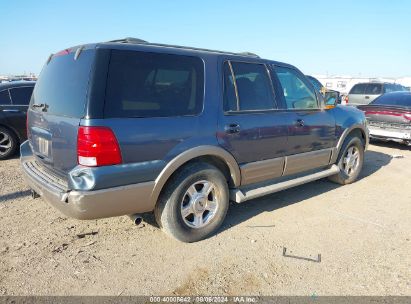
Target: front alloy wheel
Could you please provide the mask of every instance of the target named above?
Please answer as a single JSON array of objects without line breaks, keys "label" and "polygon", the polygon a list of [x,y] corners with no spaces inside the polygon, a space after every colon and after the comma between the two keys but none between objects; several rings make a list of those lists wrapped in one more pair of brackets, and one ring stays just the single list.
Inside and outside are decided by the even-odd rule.
[{"label": "front alloy wheel", "polygon": [[342,167],[343,171],[349,176],[352,176],[358,169],[360,162],[360,153],[359,149],[355,146],[353,145],[348,148],[343,158],[343,162]]},{"label": "front alloy wheel", "polygon": [[364,160],[364,145],[362,140],[356,136],[352,136],[354,137],[349,137],[345,140],[336,164],[340,167],[340,172],[334,175],[329,177],[330,180],[337,183],[342,185],[349,184],[357,180],[362,168]]}]

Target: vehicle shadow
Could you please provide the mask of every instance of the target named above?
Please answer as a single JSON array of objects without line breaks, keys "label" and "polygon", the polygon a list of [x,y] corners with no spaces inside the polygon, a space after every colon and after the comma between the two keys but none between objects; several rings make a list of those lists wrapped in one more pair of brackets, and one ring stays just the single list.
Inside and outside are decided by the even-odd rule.
[{"label": "vehicle shadow", "polygon": [[18,191],[10,193],[4,194],[5,195],[0,195],[0,203],[3,203],[10,200],[17,199],[23,197],[28,196],[32,193],[31,192],[30,190],[25,190],[23,191]]},{"label": "vehicle shadow", "polygon": [[407,146],[406,144],[396,143],[398,142],[386,141],[376,140],[372,140],[371,139],[370,144],[375,146],[389,148],[407,151],[411,151],[411,146]]},{"label": "vehicle shadow", "polygon": [[[282,191],[256,199],[248,201],[242,204],[231,203],[225,220],[219,231],[220,232],[227,230],[239,224],[264,212],[271,212],[289,205],[295,204],[307,199],[312,198],[335,189],[343,186],[330,182],[326,178]],[[365,155],[365,161],[359,179],[365,178],[373,174],[391,162],[392,156],[384,153],[373,151],[367,151]],[[158,227],[154,217],[153,213],[147,213],[143,215],[144,222],[153,226]],[[250,226],[250,228],[263,227],[273,227],[274,225],[266,226]]]},{"label": "vehicle shadow", "polygon": [[[223,225],[220,229],[220,232],[226,230],[260,214],[264,212],[271,212],[284,207],[301,202],[301,201],[312,198],[335,189],[342,186],[331,182],[326,179],[322,179],[314,182],[309,183],[269,195],[243,203],[244,204],[231,203],[226,219]],[[359,179],[365,178],[373,174],[391,162],[392,156],[384,153],[373,151],[367,151],[365,155],[365,161]],[[274,225],[270,225],[266,227],[271,227]],[[254,226],[250,226],[250,228],[254,228]],[[257,226],[261,228],[265,226]]]}]

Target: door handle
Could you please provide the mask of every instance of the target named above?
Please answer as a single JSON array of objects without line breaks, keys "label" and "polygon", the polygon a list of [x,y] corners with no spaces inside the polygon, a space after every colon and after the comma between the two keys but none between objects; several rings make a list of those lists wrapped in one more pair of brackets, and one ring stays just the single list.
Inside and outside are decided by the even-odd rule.
[{"label": "door handle", "polygon": [[300,119],[297,119],[295,123],[297,126],[302,127],[304,126],[304,120]]},{"label": "door handle", "polygon": [[226,133],[230,134],[239,133],[240,131],[240,125],[236,123],[231,123],[233,124],[226,125],[224,129]]},{"label": "door handle", "polygon": [[365,96],[365,99],[369,99],[370,97],[369,96]]}]

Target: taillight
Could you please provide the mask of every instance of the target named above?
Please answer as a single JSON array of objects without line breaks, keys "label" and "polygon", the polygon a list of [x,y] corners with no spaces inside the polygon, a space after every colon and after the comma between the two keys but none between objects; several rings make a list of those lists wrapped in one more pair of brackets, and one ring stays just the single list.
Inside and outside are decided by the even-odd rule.
[{"label": "taillight", "polygon": [[112,130],[106,127],[88,127],[80,126],[78,130],[77,147],[78,164],[91,167],[121,164],[122,162],[121,152],[116,138]]},{"label": "taillight", "polygon": [[411,121],[411,114],[405,114],[403,115],[404,117],[405,118],[410,121]]},{"label": "taillight", "polygon": [[345,96],[345,103],[348,104],[349,100],[349,96],[347,96],[349,95]]}]

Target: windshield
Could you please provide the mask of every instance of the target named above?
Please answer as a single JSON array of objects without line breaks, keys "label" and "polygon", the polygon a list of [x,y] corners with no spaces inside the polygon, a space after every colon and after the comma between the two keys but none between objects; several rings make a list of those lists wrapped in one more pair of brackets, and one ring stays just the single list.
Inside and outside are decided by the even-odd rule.
[{"label": "windshield", "polygon": [[400,94],[396,93],[391,94],[389,93],[390,94],[385,94],[381,96],[374,100],[371,104],[374,105],[383,105],[398,106],[411,107],[411,93],[404,93]]}]

